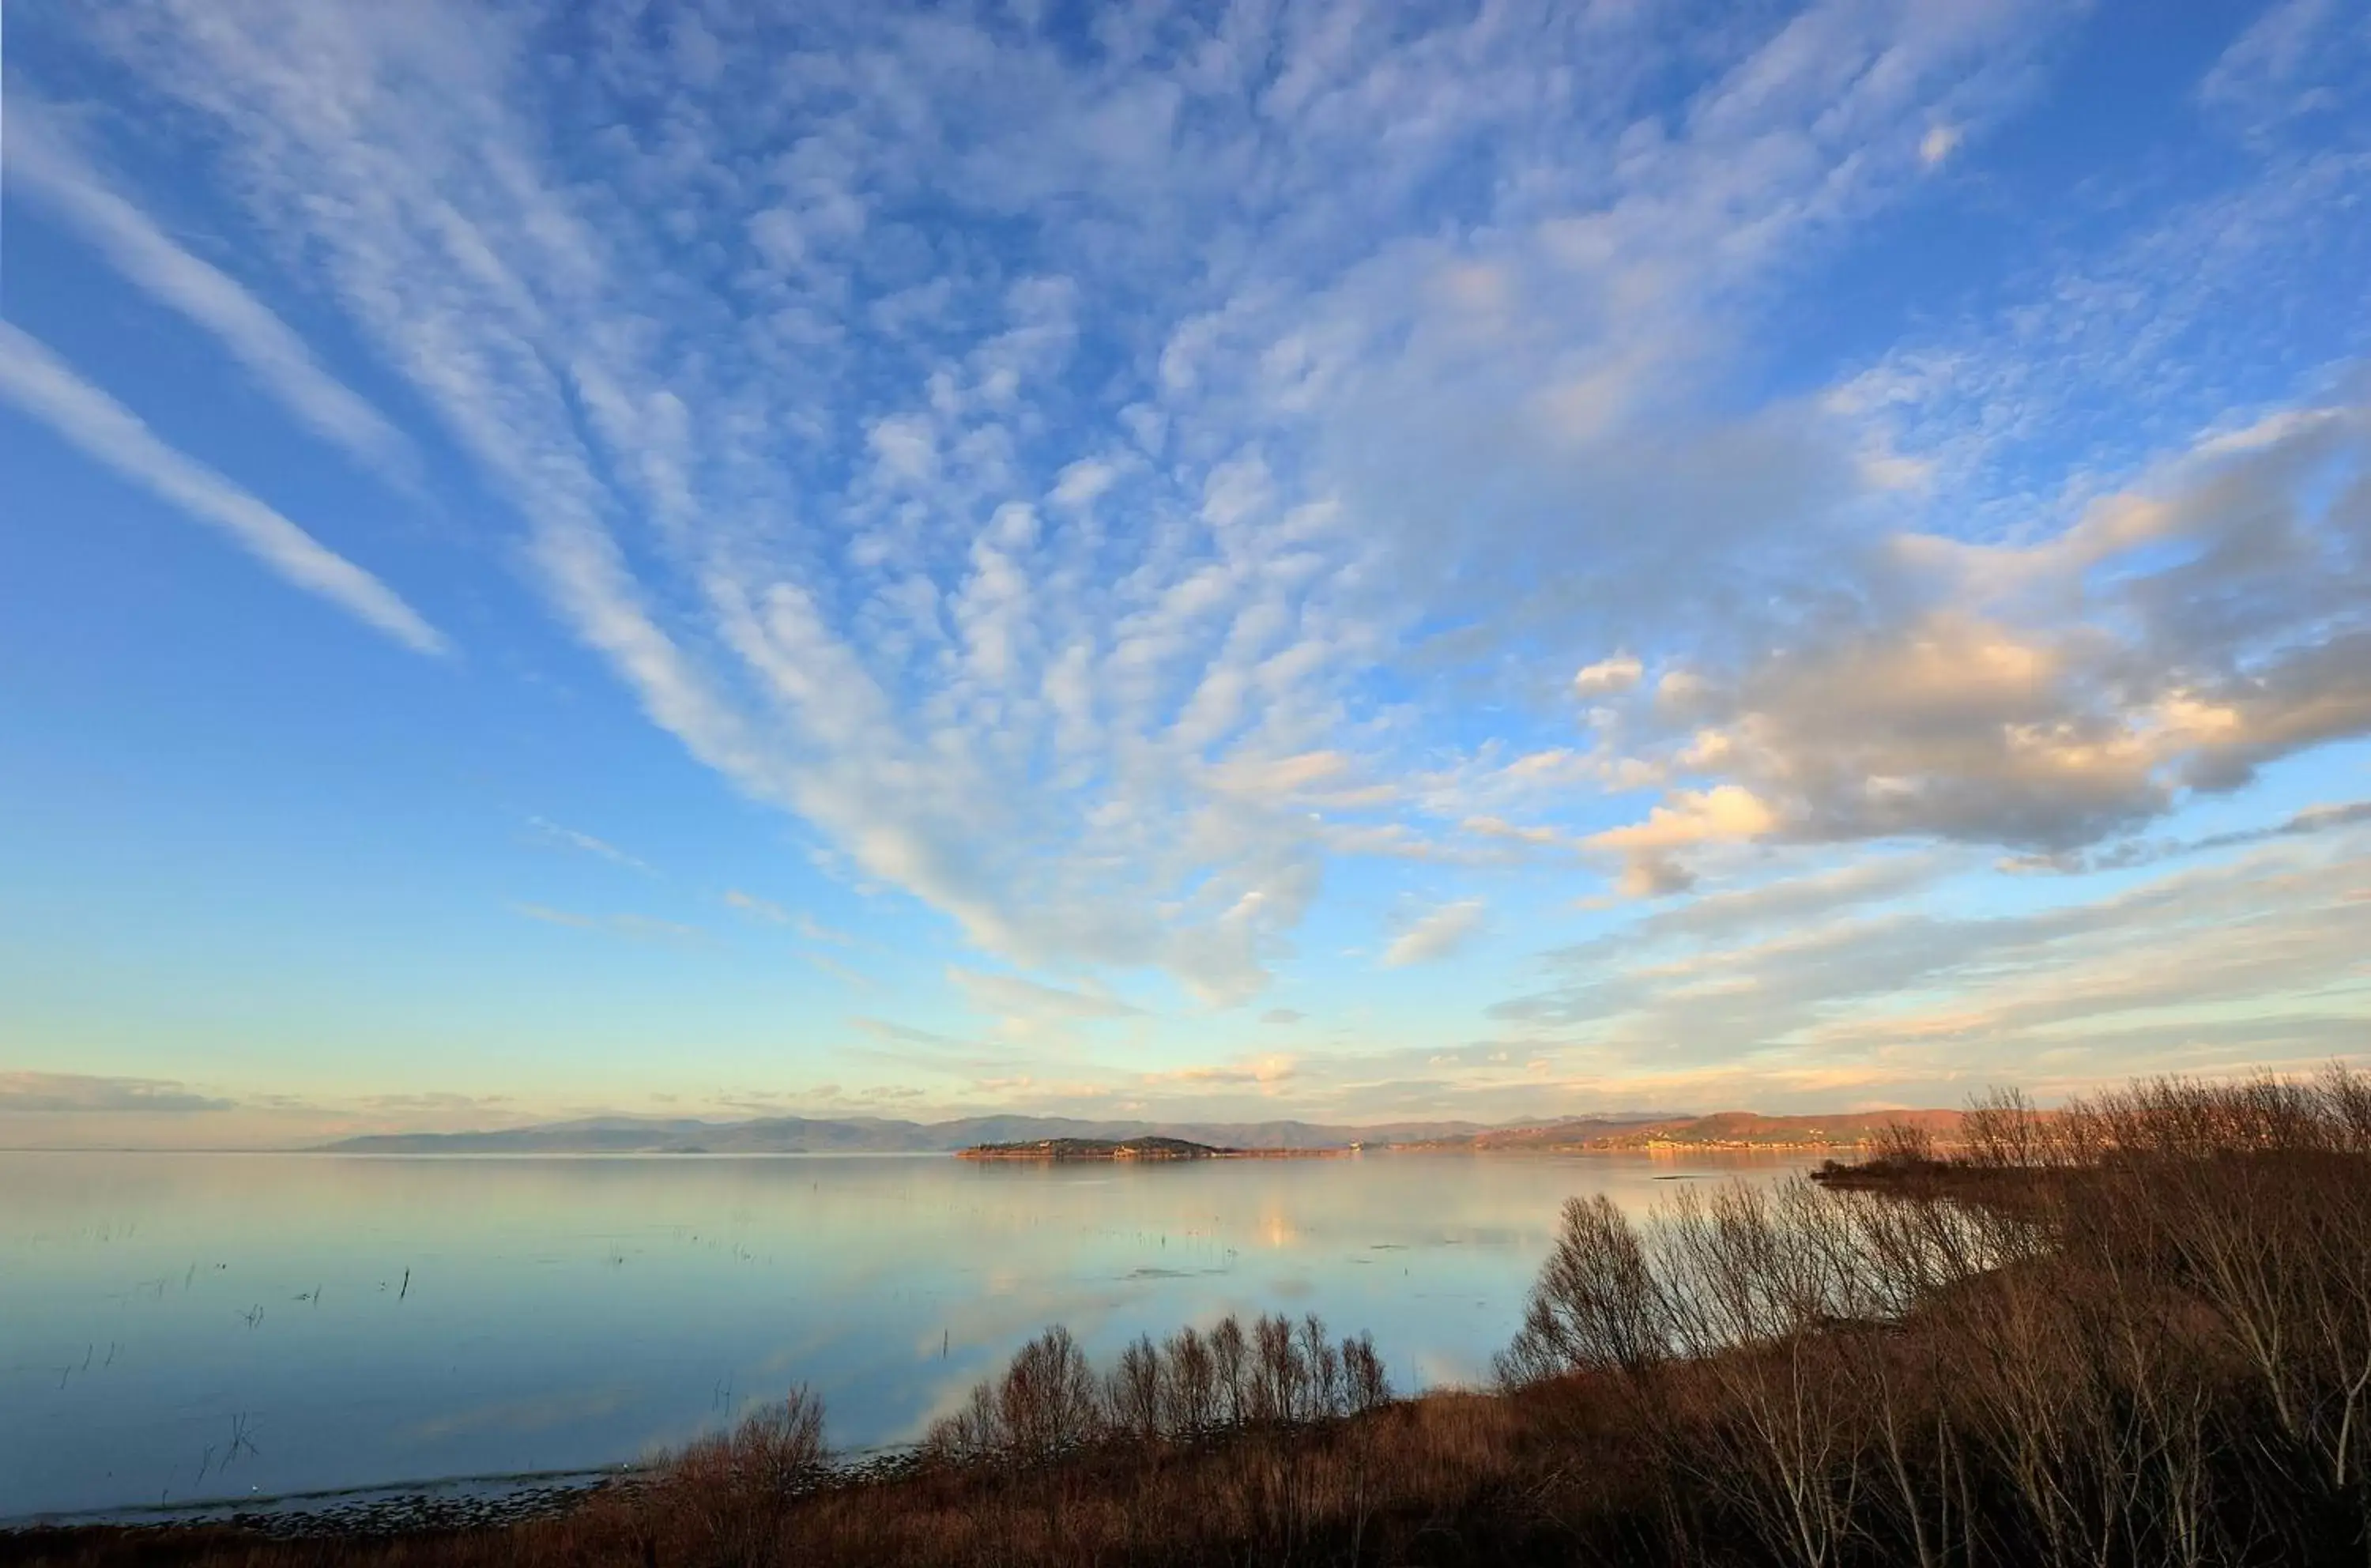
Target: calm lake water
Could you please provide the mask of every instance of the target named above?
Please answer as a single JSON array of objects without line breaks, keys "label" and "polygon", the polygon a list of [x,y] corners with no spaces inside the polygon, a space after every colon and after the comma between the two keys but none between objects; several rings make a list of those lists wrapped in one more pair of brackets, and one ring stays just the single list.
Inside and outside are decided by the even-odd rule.
[{"label": "calm lake water", "polygon": [[0,1518],[438,1478],[599,1468],[677,1444],[803,1379],[825,1394],[832,1442],[850,1447],[907,1440],[1045,1324],[1065,1322],[1101,1360],[1136,1333],[1272,1309],[1321,1312],[1337,1332],[1371,1331],[1403,1389],[1478,1380],[1512,1332],[1565,1197],[1601,1190],[1641,1213],[1678,1180],[1782,1174],[1806,1162],[1786,1159],[1393,1155],[1153,1166],[975,1164],[945,1157],[354,1158],[292,1155],[0,1153]]}]

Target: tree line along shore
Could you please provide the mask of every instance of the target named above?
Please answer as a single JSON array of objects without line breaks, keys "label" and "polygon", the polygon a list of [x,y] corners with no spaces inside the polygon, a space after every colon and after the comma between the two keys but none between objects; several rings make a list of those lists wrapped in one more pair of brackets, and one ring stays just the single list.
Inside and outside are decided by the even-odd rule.
[{"label": "tree line along shore", "polygon": [[1372,1342],[1278,1315],[1140,1339],[1099,1366],[1058,1327],[1032,1341],[893,1465],[835,1462],[821,1403],[803,1391],[557,1516],[493,1528],[272,1539],[239,1529],[73,1530],[0,1537],[0,1562],[248,1565],[558,1564],[1775,1564],[1792,1568],[2319,1564],[2371,1562],[2371,1081],[2336,1067],[2312,1079],[2153,1080],[2041,1113],[2013,1093],[1972,1105],[1949,1146],[1908,1124],[1817,1179],[1684,1188],[1641,1219],[1601,1197],[1572,1199],[1491,1388],[1397,1398]]}]

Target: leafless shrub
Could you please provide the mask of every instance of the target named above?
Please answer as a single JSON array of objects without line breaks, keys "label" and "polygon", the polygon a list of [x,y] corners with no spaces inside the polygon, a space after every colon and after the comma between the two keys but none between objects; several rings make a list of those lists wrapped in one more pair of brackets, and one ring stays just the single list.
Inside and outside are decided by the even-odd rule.
[{"label": "leafless shrub", "polygon": [[1968,1162],[1976,1166],[1998,1170],[2030,1170],[2045,1165],[2053,1150],[2044,1138],[2042,1116],[2020,1090],[1997,1088],[1972,1101],[1962,1117],[1961,1135]]},{"label": "leafless shrub", "polygon": [[1392,1402],[1394,1394],[1383,1362],[1377,1353],[1371,1335],[1363,1332],[1356,1337],[1344,1339],[1340,1349],[1347,1410],[1353,1416],[1366,1415]]},{"label": "leafless shrub", "polygon": [[1191,1326],[1180,1331],[1167,1342],[1162,1364],[1162,1420],[1167,1432],[1190,1437],[1213,1426],[1219,1412],[1217,1370],[1209,1343]]},{"label": "leafless shrub", "polygon": [[1523,1329],[1494,1365],[1501,1380],[1516,1385],[1586,1368],[1643,1369],[1664,1356],[1671,1331],[1659,1280],[1637,1230],[1607,1196],[1567,1199],[1555,1246],[1527,1302]]},{"label": "leafless shrub", "polygon": [[1249,1415],[1254,1422],[1282,1423],[1298,1419],[1305,1398],[1306,1369],[1297,1351],[1292,1323],[1281,1315],[1265,1315],[1254,1324]]},{"label": "leafless shrub", "polygon": [[733,1428],[695,1440],[662,1465],[655,1488],[665,1507],[716,1561],[756,1562],[763,1555],[785,1515],[803,1495],[825,1480],[829,1461],[823,1437],[824,1410],[821,1400],[802,1385],[781,1402],[753,1411]]},{"label": "leafless shrub", "polygon": [[1313,1312],[1304,1317],[1299,1328],[1299,1342],[1296,1347],[1302,1369],[1302,1401],[1295,1418],[1306,1421],[1329,1419],[1341,1413],[1343,1407],[1342,1370],[1340,1358],[1321,1317]]},{"label": "leafless shrub", "polygon": [[1209,1343],[1213,1360],[1217,1388],[1227,1425],[1238,1429],[1249,1419],[1251,1412],[1249,1344],[1240,1321],[1232,1314],[1221,1320],[1211,1332]]},{"label": "leafless shrub", "polygon": [[1936,1139],[1927,1128],[1908,1122],[1892,1122],[1880,1128],[1869,1142],[1868,1158],[1874,1163],[1903,1171],[1913,1171],[1937,1164]]},{"label": "leafless shrub", "polygon": [[813,1485],[824,1472],[829,1458],[824,1441],[824,1407],[820,1398],[804,1385],[794,1388],[784,1401],[753,1411],[732,1429],[698,1439],[674,1457],[666,1471],[667,1482],[691,1490],[726,1493],[738,1502],[783,1503]]},{"label": "leafless shrub", "polygon": [[973,1386],[961,1408],[931,1424],[920,1444],[925,1454],[935,1459],[958,1463],[974,1463],[1001,1455],[1009,1446],[994,1381],[984,1381]]},{"label": "leafless shrub", "polygon": [[1148,1440],[1159,1436],[1164,1429],[1161,1354],[1149,1336],[1142,1336],[1124,1349],[1107,1382],[1110,1420],[1115,1432]]},{"label": "leafless shrub", "polygon": [[977,1384],[962,1406],[932,1424],[920,1446],[927,1458],[961,1466],[994,1459],[1028,1467],[1108,1437],[1147,1442],[1198,1438],[1220,1427],[1294,1426],[1375,1412],[1393,1401],[1390,1381],[1370,1335],[1333,1342],[1322,1319],[1312,1313],[1297,1322],[1278,1314],[1258,1320],[1250,1337],[1232,1316],[1206,1335],[1189,1327],[1157,1344],[1148,1334],[1127,1345],[1109,1370],[1098,1376],[1068,1332],[1057,1325],[1020,1349],[1001,1377]]},{"label": "leafless shrub", "polygon": [[1056,1324],[1017,1352],[998,1388],[997,1403],[1005,1441],[1020,1458],[1038,1461],[1084,1444],[1102,1434],[1103,1423],[1098,1381],[1081,1349],[1065,1328]]}]

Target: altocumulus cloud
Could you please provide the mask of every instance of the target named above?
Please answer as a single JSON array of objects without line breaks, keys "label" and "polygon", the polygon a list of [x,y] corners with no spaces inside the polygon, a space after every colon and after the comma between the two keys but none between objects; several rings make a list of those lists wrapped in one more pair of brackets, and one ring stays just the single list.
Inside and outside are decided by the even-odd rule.
[{"label": "altocumulus cloud", "polygon": [[[1670,629],[1622,624],[1705,605],[1703,559],[1763,554],[1763,528],[1817,533],[1852,489],[1851,433],[1808,409],[1706,415],[1694,389],[1729,358],[1748,304],[1808,240],[1913,186],[1937,102],[1973,126],[2006,102],[2057,9],[2009,3],[1973,17],[1820,3],[1783,29],[1697,29],[1554,5],[1395,18],[1341,6],[1214,12],[1074,40],[1039,24],[830,4],[657,23],[653,37],[713,36],[699,64],[640,35],[467,6],[272,2],[237,10],[148,0],[88,25],[87,45],[237,150],[225,188],[345,312],[525,523],[525,555],[562,619],[698,758],[820,828],[861,871],[944,911],[973,944],[1023,967],[1159,965],[1208,1002],[1248,997],[1316,895],[1328,854],[1433,855],[1477,804],[1398,783],[1437,748],[1355,728],[1375,668],[1445,617],[1467,620],[1490,650],[1514,636],[1613,696]],[[1673,70],[1689,75],[1692,109],[1651,146],[1624,139]],[[1571,646],[1587,610],[1621,653]],[[1298,768],[1356,745],[1346,767]]]},{"label": "altocumulus cloud", "polygon": [[[2228,182],[2170,204],[2107,186],[2113,237],[1937,307],[1872,358],[1790,360],[1801,281],[1981,168],[1995,130],[2030,102],[2083,9],[2036,0],[1934,6],[1825,0],[1705,21],[1677,6],[1147,7],[1081,34],[1043,17],[858,3],[651,9],[630,25],[434,0],[126,0],[58,23],[139,105],[211,133],[222,201],[387,369],[508,511],[542,600],[661,730],[746,795],[804,820],[854,882],[911,894],[987,957],[947,981],[1008,1033],[1136,1027],[1102,972],[1162,970],[1202,1004],[1257,996],[1342,861],[1443,877],[1382,962],[1446,959],[1482,934],[1483,902],[1454,876],[1532,872],[1665,903],[1504,1020],[1579,1031],[1599,1016],[1598,960],[1656,952],[1733,1043],[1747,978],[1787,997],[1781,951],[1725,983],[1686,943],[1794,917],[1814,970],[1928,974],[1952,940],[2079,942],[2078,930],[1863,914],[1992,858],[2104,868],[2159,820],[2309,749],[2371,734],[2371,418],[2346,374],[2307,385],[2228,369],[2295,364],[2294,322],[2335,301],[2324,356],[2359,353],[2360,213],[2371,165],[2292,137],[2358,118],[2361,35],[2342,6],[2285,0],[2243,29],[2191,94],[2201,122],[2235,127]],[[145,290],[204,325],[301,423],[369,462],[409,452],[264,309],[94,176],[107,150],[49,137],[38,189]],[[275,570],[422,651],[443,640],[385,585],[177,452],[28,339],[0,368],[35,417],[232,535]],[[836,941],[773,903],[733,892],[738,915]],[[648,935],[661,928],[523,905],[530,918]],[[1792,893],[1734,885],[1777,862],[1808,868]],[[2328,823],[2212,847],[2338,842]],[[1912,851],[1866,872],[1805,859]]]}]

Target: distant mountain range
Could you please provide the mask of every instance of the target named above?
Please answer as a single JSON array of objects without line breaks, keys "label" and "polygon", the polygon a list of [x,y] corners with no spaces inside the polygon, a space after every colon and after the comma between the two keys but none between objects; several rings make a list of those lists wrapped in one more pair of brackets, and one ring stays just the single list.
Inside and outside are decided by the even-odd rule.
[{"label": "distant mountain range", "polygon": [[873,1118],[827,1119],[776,1117],[731,1122],[687,1119],[596,1118],[494,1131],[368,1136],[324,1145],[322,1152],[380,1154],[952,1153],[983,1145],[1034,1143],[1050,1139],[1116,1141],[1162,1137],[1243,1151],[1344,1148],[1353,1144],[1450,1151],[1644,1148],[1652,1147],[1830,1147],[1860,1144],[1891,1122],[1913,1122],[1947,1142],[1959,1125],[1959,1113],[1947,1111],[1882,1111],[1795,1116],[1765,1116],[1741,1111],[1694,1117],[1660,1112],[1569,1118],[1552,1123],[1491,1126],[1464,1121],[1402,1122],[1371,1125],[1325,1124],[1290,1120],[1239,1124],[1111,1121],[1001,1115],[930,1123]]},{"label": "distant mountain range", "polygon": [[[1242,1149],[1313,1149],[1347,1147],[1350,1143],[1410,1143],[1463,1137],[1493,1130],[1484,1124],[1462,1121],[1406,1122],[1373,1126],[1331,1125],[1288,1120],[1247,1124],[1105,1121],[998,1114],[936,1123],[869,1118],[833,1120],[781,1116],[735,1122],[627,1118],[597,1118],[496,1131],[368,1136],[327,1145],[326,1151],[346,1153],[950,1153],[979,1145],[1064,1138],[1111,1141],[1159,1136]],[[1623,1118],[1604,1124],[1624,1125],[1639,1118]]]}]

